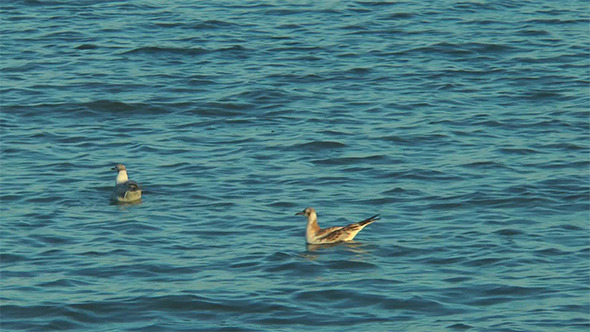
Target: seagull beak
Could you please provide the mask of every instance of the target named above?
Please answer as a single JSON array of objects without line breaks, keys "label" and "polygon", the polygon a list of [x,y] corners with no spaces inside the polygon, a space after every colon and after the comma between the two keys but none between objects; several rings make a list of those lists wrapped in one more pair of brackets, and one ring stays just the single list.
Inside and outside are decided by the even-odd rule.
[{"label": "seagull beak", "polygon": [[294,215],[304,215],[304,212],[298,212]]}]

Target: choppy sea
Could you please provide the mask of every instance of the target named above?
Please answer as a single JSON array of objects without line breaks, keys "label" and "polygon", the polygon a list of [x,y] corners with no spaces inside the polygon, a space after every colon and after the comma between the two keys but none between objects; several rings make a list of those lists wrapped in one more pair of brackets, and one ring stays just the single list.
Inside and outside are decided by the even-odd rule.
[{"label": "choppy sea", "polygon": [[[0,330],[5,331],[455,331],[589,331],[590,322],[590,6],[587,1],[285,1],[97,1],[28,0],[0,3],[0,236]],[[318,211],[320,227],[345,225],[379,213],[382,219],[363,230],[351,243],[313,249],[305,245],[305,218],[293,215],[310,205]],[[144,187],[143,202],[132,205],[111,205],[115,163],[125,163],[131,178]]]}]

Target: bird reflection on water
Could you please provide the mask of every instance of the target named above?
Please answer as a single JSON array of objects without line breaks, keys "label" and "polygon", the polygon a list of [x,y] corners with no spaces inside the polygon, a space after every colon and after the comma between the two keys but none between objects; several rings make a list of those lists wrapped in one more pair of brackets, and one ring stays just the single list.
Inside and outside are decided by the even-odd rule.
[{"label": "bird reflection on water", "polygon": [[370,253],[366,245],[361,242],[349,241],[345,241],[347,242],[342,242],[326,244],[306,244],[306,251],[301,255],[305,258],[309,260],[316,260],[319,256],[320,251],[333,250],[339,250],[334,248],[340,247],[360,257],[364,256]]}]

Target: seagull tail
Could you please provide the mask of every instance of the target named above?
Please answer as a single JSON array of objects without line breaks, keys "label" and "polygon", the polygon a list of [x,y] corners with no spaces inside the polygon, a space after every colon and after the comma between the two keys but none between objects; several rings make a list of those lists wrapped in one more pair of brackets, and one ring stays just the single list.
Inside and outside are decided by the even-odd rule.
[{"label": "seagull tail", "polygon": [[375,221],[379,220],[380,219],[379,214],[377,214],[362,221],[358,223],[359,225],[364,227]]}]

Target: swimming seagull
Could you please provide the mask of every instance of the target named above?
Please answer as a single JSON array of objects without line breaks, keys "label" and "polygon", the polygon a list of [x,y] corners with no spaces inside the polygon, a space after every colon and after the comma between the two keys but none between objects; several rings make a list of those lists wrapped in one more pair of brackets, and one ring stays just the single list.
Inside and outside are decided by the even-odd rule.
[{"label": "swimming seagull", "polygon": [[129,180],[125,166],[122,164],[118,164],[111,169],[117,171],[116,184],[113,191],[111,195],[111,201],[117,202],[121,202],[125,203],[134,202],[141,200],[142,191],[139,185],[135,182]]},{"label": "swimming seagull", "polygon": [[380,219],[378,214],[364,220],[360,222],[351,224],[343,227],[334,227],[323,229],[320,228],[317,222],[317,215],[315,209],[310,206],[301,212],[296,213],[296,215],[305,215],[308,219],[306,234],[306,239],[308,244],[327,244],[353,240],[356,235],[359,232],[365,227],[375,221]]}]

